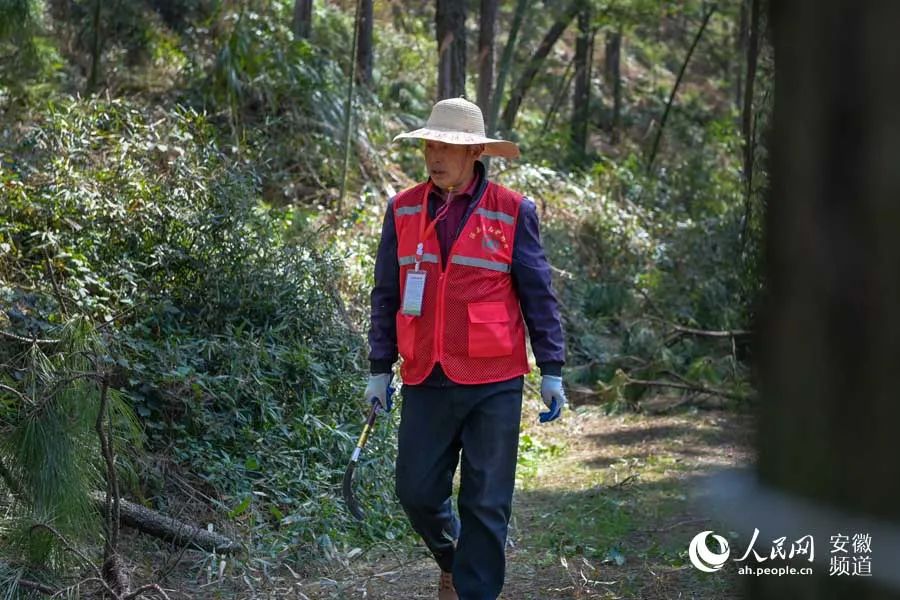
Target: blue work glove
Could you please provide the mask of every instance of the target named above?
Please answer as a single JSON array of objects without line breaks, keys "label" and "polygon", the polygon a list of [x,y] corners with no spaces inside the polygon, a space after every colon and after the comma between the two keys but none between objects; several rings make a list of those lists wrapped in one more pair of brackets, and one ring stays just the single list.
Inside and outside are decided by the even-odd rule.
[{"label": "blue work glove", "polygon": [[380,410],[390,412],[393,406],[392,395],[394,390],[390,385],[392,374],[390,373],[370,374],[364,396],[367,401],[374,403],[378,403]]},{"label": "blue work glove", "polygon": [[549,410],[546,412],[539,413],[539,421],[542,423],[553,421],[559,417],[563,408],[567,402],[563,388],[561,376],[549,375],[543,375],[541,385],[541,396],[543,401]]}]

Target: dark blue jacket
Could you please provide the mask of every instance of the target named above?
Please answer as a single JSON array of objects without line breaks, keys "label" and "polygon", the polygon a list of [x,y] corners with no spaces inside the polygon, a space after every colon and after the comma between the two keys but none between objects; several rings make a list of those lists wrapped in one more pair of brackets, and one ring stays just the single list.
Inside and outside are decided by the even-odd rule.
[{"label": "dark blue jacket", "polygon": [[[561,324],[558,302],[551,285],[551,271],[541,243],[536,205],[526,197],[520,204],[513,250],[511,273],[529,335],[534,356],[543,375],[560,375],[565,356],[564,336]],[[371,322],[369,334],[371,373],[389,373],[398,357],[395,318],[401,304],[396,232],[391,197],[385,214],[375,267],[375,284],[371,294]],[[459,229],[455,232],[457,236],[480,199],[487,185],[483,163],[476,162],[476,174],[479,179]],[[438,364],[424,385],[455,385],[446,378]],[[441,200],[436,193],[429,197],[429,214],[433,218]]]}]

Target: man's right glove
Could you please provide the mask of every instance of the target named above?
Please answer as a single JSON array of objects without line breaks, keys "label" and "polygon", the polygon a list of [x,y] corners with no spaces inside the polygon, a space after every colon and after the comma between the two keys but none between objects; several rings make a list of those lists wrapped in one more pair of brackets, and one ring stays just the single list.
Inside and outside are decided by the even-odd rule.
[{"label": "man's right glove", "polygon": [[387,412],[391,411],[393,406],[392,395],[394,390],[390,385],[392,373],[379,373],[370,375],[364,395],[366,400],[373,403],[377,402],[381,409]]},{"label": "man's right glove", "polygon": [[546,412],[539,413],[539,421],[542,423],[553,421],[559,417],[563,408],[567,402],[563,388],[561,376],[549,375],[543,375],[541,385],[541,396],[543,401],[549,410]]}]

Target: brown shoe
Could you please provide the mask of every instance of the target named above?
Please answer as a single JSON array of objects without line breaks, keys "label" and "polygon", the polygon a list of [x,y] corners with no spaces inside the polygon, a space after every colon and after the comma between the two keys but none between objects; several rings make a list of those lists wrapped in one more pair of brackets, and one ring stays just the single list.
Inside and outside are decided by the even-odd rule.
[{"label": "brown shoe", "polygon": [[453,584],[452,573],[441,571],[438,593],[438,600],[458,600],[458,596]]}]

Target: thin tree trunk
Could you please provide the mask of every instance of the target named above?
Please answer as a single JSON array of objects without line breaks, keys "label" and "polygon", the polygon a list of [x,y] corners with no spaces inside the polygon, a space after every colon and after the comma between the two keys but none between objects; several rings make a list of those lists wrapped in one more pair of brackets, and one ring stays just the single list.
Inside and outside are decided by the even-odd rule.
[{"label": "thin tree trunk", "polygon": [[506,83],[518,37],[528,4],[529,0],[518,0],[507,40],[504,48],[499,66],[497,83],[491,105],[491,109],[486,124],[488,135],[493,135],[497,128],[500,106],[504,95]]},{"label": "thin tree trunk", "polygon": [[750,0],[751,7],[750,27],[746,58],[747,74],[742,111],[742,118],[741,123],[743,143],[743,179],[745,187],[744,204],[744,213],[742,221],[740,238],[742,247],[746,241],[752,215],[752,187],[755,139],[755,131],[753,113],[753,101],[755,78],[758,56],[760,19],[760,0]]},{"label": "thin tree trunk", "polygon": [[751,10],[749,40],[747,51],[747,73],[742,112],[742,134],[744,142],[744,158],[743,173],[748,195],[749,195],[752,174],[753,156],[752,124],[753,110],[753,97],[756,71],[758,59],[760,16],[760,0],[749,0],[751,4]]},{"label": "thin tree trunk", "polygon": [[[825,564],[808,577],[755,577],[748,597],[802,600],[897,600],[900,594],[896,575],[900,496],[900,434],[900,406],[896,376],[900,347],[900,216],[896,206],[900,184],[900,116],[896,99],[900,93],[900,71],[899,2],[862,3],[849,0],[783,0],[770,3],[776,71],[770,194],[766,213],[766,316],[758,355],[763,383],[759,418],[757,470],[760,483],[784,498],[804,501],[803,508],[781,516],[796,529],[769,535],[814,535],[816,558],[823,552]],[[836,512],[816,528],[806,521],[810,505]],[[828,576],[834,558],[847,560],[848,576]],[[870,552],[852,546],[854,534],[870,534]],[[846,553],[836,549],[830,536],[847,535]],[[853,576],[870,559],[871,576]],[[766,522],[758,522],[755,526],[766,532]]]},{"label": "thin tree trunk", "polygon": [[357,80],[359,84],[367,86],[371,85],[372,81],[373,61],[373,0],[361,0],[359,30],[357,48]]},{"label": "thin tree trunk", "polygon": [[[477,103],[486,117],[490,114],[491,94],[494,76],[494,53],[496,22],[498,7],[497,0],[481,0],[478,57],[478,80]],[[491,124],[485,123],[486,130],[490,132]]]},{"label": "thin tree trunk", "polygon": [[576,40],[574,63],[575,68],[574,83],[574,92],[572,96],[572,112],[570,138],[570,145],[573,157],[579,161],[584,155],[587,139],[590,93],[590,59],[591,13],[589,4],[585,2],[578,14],[578,26],[579,34]]},{"label": "thin tree trunk", "polygon": [[613,99],[613,114],[610,126],[611,132],[611,144],[617,144],[620,140],[622,99],[621,86],[621,59],[622,29],[621,24],[616,31],[608,35],[605,52],[605,73],[607,82],[611,82]]},{"label": "thin tree trunk", "polygon": [[652,168],[671,107],[692,55],[711,17],[716,10],[715,5],[708,10],[683,62],[668,100],[657,131],[652,148],[648,157],[646,170],[649,174]]},{"label": "thin tree trunk", "polygon": [[737,65],[735,71],[735,106],[739,111],[742,107],[743,93],[744,62],[742,59],[746,57],[747,51],[748,31],[747,8],[747,0],[741,0],[740,7],[740,14],[735,46],[736,46]]},{"label": "thin tree trunk", "polygon": [[436,38],[439,57],[437,91],[439,100],[464,95],[466,78],[466,31],[465,27],[466,15],[466,0],[436,0]]},{"label": "thin tree trunk", "polygon": [[296,38],[301,38],[308,39],[311,34],[313,0],[295,0],[292,23],[292,29]]},{"label": "thin tree trunk", "polygon": [[512,92],[501,117],[501,132],[506,133],[512,130],[518,111],[528,91],[544,60],[571,21],[575,18],[584,0],[572,0],[561,15],[554,23],[529,61]]},{"label": "thin tree trunk", "polygon": [[354,85],[356,77],[357,55],[356,55],[360,23],[361,5],[364,0],[356,0],[356,14],[355,12],[351,64],[350,62],[351,71],[348,78],[348,87],[345,108],[344,137],[344,157],[340,193],[338,200],[338,214],[342,214],[343,210],[343,203],[346,191],[350,157],[351,137],[352,111],[354,92]]},{"label": "thin tree trunk", "polygon": [[574,76],[573,70],[574,62],[574,57],[567,65],[561,79],[561,83],[545,118],[542,128],[542,132],[546,133],[549,129],[564,99],[567,95]]},{"label": "thin tree trunk", "polygon": [[95,0],[92,22],[93,26],[93,35],[91,65],[87,87],[89,93],[93,93],[96,89],[98,83],[102,50],[101,23],[101,18],[102,0]]}]

